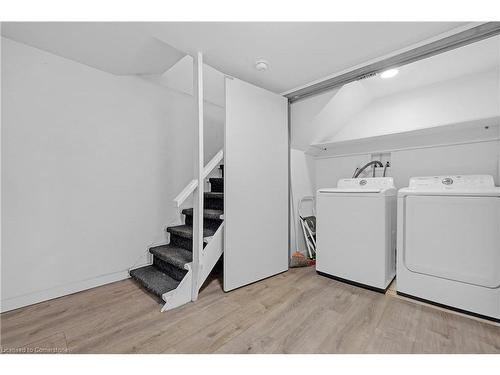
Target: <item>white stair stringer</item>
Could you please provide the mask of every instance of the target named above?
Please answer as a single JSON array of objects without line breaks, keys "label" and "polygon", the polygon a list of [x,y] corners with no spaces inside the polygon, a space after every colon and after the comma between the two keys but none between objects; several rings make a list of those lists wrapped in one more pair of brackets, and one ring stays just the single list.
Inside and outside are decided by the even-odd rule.
[{"label": "white stair stringer", "polygon": [[215,265],[219,259],[223,252],[223,239],[224,223],[223,221],[213,236],[211,236],[205,248],[202,250],[200,260],[200,267],[198,285],[198,291],[205,281]]},{"label": "white stair stringer", "polygon": [[[197,284],[199,289],[200,289],[220,257],[223,252],[223,239],[224,221],[219,227],[213,236],[210,237],[206,247],[202,251],[200,262],[200,266],[199,279]],[[192,273],[192,263],[188,263],[183,267],[188,271],[180,283],[177,288],[162,295],[162,299],[166,302],[162,308],[161,312],[168,311],[181,306],[191,301]]]},{"label": "white stair stringer", "polygon": [[187,263],[184,267],[187,271],[186,275],[184,277],[179,284],[176,289],[170,291],[162,295],[162,299],[166,302],[162,308],[160,312],[164,312],[181,306],[191,301],[192,275],[191,263]]}]

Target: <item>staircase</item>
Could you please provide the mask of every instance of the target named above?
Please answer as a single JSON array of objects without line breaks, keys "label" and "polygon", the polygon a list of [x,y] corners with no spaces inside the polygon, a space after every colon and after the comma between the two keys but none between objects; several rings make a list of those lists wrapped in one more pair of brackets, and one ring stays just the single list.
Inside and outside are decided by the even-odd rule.
[{"label": "staircase", "polygon": [[[193,208],[182,209],[185,220],[185,224],[167,227],[167,231],[170,235],[170,242],[166,245],[152,247],[148,250],[152,257],[152,264],[128,271],[130,276],[145,289],[166,302],[162,312],[191,301],[192,276],[193,222]],[[210,192],[204,192],[203,238],[204,237],[203,249],[200,259],[200,277],[197,283],[199,288],[204,281],[222,253],[222,236],[221,232],[223,221],[223,165],[219,165],[222,176],[209,178]],[[217,238],[209,252],[207,248],[217,234]]]}]

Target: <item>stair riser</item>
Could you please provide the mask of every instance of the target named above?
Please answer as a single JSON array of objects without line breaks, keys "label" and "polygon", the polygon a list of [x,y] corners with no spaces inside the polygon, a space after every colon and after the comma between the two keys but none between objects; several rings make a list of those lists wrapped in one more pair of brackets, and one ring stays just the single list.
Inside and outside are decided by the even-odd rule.
[{"label": "stair riser", "polygon": [[[217,219],[210,219],[204,218],[203,224],[204,228],[208,228],[210,229],[217,230],[218,228],[221,224],[223,220]],[[186,215],[185,220],[185,224],[193,226],[193,217],[189,215]]]},{"label": "stair riser", "polygon": [[206,198],[205,196],[204,203],[204,207],[207,209],[212,209],[223,210],[224,206],[224,200],[219,198]]},{"label": "stair riser", "polygon": [[175,234],[170,233],[170,243],[171,245],[184,248],[190,251],[192,251],[192,239],[181,237]]},{"label": "stair riser", "polygon": [[223,179],[211,179],[210,182],[211,188],[211,192],[223,192],[224,190],[223,191],[224,186]]},{"label": "stair riser", "polygon": [[[170,244],[174,246],[181,247],[187,250],[192,252],[192,239],[188,238],[181,237],[174,234],[170,234]],[[205,248],[207,244],[205,242],[202,247]]]},{"label": "stair riser", "polygon": [[153,265],[174,279],[180,281],[182,280],[187,272],[187,270],[179,269],[179,268],[168,263],[154,256],[153,259]]}]

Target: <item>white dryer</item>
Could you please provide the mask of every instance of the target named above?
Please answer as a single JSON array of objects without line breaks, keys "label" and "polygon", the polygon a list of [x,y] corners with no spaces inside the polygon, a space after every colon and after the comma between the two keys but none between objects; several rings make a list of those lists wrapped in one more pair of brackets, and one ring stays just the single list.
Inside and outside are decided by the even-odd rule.
[{"label": "white dryer", "polygon": [[384,292],[395,276],[396,218],[396,191],[392,177],[344,179],[338,181],[337,188],[318,189],[316,206],[317,216],[317,239],[316,268],[319,274],[332,277],[340,280]]},{"label": "white dryer", "polygon": [[500,188],[495,187],[492,176],[483,175],[417,177],[410,179],[409,187],[398,191],[397,292],[403,294],[468,312],[500,320]]}]

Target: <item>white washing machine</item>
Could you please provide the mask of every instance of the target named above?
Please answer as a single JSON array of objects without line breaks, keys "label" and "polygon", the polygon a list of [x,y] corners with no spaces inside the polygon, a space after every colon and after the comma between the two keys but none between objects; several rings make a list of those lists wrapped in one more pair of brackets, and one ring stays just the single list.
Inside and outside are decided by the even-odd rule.
[{"label": "white washing machine", "polygon": [[492,176],[484,175],[417,177],[410,179],[409,187],[399,190],[398,201],[397,289],[398,293],[495,319],[500,319],[500,188],[495,187]]},{"label": "white washing machine", "polygon": [[396,219],[396,191],[392,177],[344,179],[338,181],[337,188],[318,189],[316,206],[317,214],[317,240],[316,269],[320,274],[379,291],[385,291],[395,275]]}]

